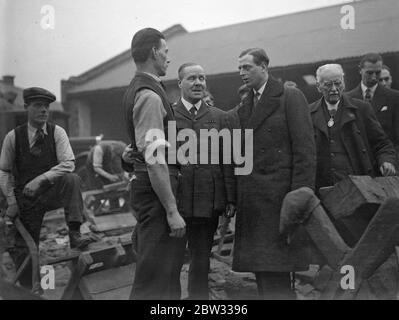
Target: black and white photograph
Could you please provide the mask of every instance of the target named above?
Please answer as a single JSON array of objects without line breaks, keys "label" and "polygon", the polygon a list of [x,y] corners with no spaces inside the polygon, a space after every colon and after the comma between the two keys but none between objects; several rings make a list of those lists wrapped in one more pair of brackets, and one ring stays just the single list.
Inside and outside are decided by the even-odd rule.
[{"label": "black and white photograph", "polygon": [[243,319],[253,315],[260,300],[399,300],[399,0],[201,0],[145,0],[0,0],[0,156],[0,300],[134,300],[144,318],[229,316]]}]

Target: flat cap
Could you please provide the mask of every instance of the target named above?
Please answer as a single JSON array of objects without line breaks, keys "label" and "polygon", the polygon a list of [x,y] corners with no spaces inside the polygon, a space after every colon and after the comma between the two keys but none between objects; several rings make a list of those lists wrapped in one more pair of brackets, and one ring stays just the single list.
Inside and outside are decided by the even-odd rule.
[{"label": "flat cap", "polygon": [[45,89],[38,87],[31,87],[23,90],[23,98],[25,103],[27,104],[35,100],[44,100],[49,102],[50,103],[54,102],[56,100],[56,96],[49,91]]}]

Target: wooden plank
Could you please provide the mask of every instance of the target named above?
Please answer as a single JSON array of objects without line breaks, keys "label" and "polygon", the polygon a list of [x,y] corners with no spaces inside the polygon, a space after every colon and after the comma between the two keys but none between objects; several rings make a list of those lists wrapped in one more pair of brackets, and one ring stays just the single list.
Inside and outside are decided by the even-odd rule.
[{"label": "wooden plank", "polygon": [[125,300],[129,298],[135,270],[135,264],[128,265],[115,268],[109,269],[87,275],[83,277],[80,286],[83,291],[83,295],[92,299],[99,300]]},{"label": "wooden plank", "polygon": [[353,214],[361,205],[370,204],[381,204],[387,197],[387,196],[380,183],[378,183],[369,176],[349,176],[349,178],[341,181],[335,185],[333,190],[321,194],[321,198],[323,205],[326,209],[336,220]]},{"label": "wooden plank", "polygon": [[135,218],[131,212],[126,212],[124,213],[118,213],[110,215],[98,216],[91,216],[90,219],[93,226],[94,231],[99,232],[103,232],[111,230],[119,229],[124,228],[133,228],[137,222]]},{"label": "wooden plank", "polygon": [[66,287],[60,300],[70,300],[77,299],[77,295],[80,299],[81,296],[78,291],[79,285],[81,278],[87,271],[92,261],[91,257],[88,255],[81,254],[78,259],[76,264],[70,261],[68,266],[71,271],[71,275],[69,279]]},{"label": "wooden plank", "polygon": [[399,199],[399,176],[391,176],[389,177],[378,177],[374,179],[382,188],[384,191],[387,197],[398,197]]},{"label": "wooden plank", "polygon": [[[32,237],[26,229],[18,217],[16,217],[14,221],[15,226],[20,234],[24,240],[29,250],[29,254],[31,262],[32,282],[32,289],[34,292],[40,289],[40,270],[39,255],[39,251],[37,246]],[[22,264],[17,272],[17,275],[13,281],[17,281],[21,273],[26,267],[25,260],[23,264]]]},{"label": "wooden plank", "polygon": [[394,250],[394,246],[399,240],[399,198],[389,198],[382,204],[367,228],[365,232],[354,249],[349,252],[341,262],[341,266],[348,265],[353,267],[355,271],[355,288],[352,290],[350,289],[343,291],[337,283],[337,298],[344,299],[350,299],[355,297],[360,287],[361,282],[365,279],[369,278],[382,263],[387,260]]},{"label": "wooden plank", "polygon": [[280,233],[290,235],[295,227],[302,223],[313,242],[332,269],[336,269],[339,263],[349,249],[342,239],[326,213],[319,200],[311,189],[307,188],[301,188],[288,193],[284,199],[281,211],[280,224]]},{"label": "wooden plank", "polygon": [[342,239],[321,205],[315,208],[310,217],[304,225],[305,228],[316,247],[317,247],[326,260],[328,264],[332,269],[337,270],[339,263],[350,249]]}]

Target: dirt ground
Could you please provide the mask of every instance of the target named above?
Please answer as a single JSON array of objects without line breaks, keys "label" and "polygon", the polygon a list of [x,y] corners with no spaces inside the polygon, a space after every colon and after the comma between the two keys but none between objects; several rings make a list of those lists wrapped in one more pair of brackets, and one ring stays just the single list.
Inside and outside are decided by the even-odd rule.
[{"label": "dirt ground", "polygon": [[[231,257],[229,257],[229,250],[232,246],[232,243],[227,243],[223,248],[223,261],[212,256],[210,266],[209,282],[210,292],[210,296],[212,300],[234,300],[238,299],[249,300],[253,300],[257,299],[257,294],[255,278],[252,273],[239,273],[231,271]],[[73,253],[69,248],[69,240],[67,227],[64,220],[62,210],[51,212],[46,214],[41,233],[40,252],[40,257],[41,265],[45,265],[47,261],[55,258],[64,256]],[[43,296],[45,299],[56,300],[60,299],[71,275],[67,262],[63,262],[58,264],[54,265],[55,275],[55,289],[45,290]],[[96,234],[98,241],[91,245],[89,249],[96,249],[105,247],[130,239],[131,232],[112,236],[108,236],[104,234]],[[319,294],[315,288],[306,282],[297,277],[296,282],[297,299],[317,299]],[[6,280],[11,280],[15,273],[15,268],[9,256],[6,252],[3,257],[3,270],[6,276]],[[181,272],[182,294],[183,299],[187,297],[188,264],[184,264]],[[125,294],[117,298],[128,299],[127,289]],[[88,231],[87,226],[83,226],[83,232]],[[314,274],[314,270],[311,270],[309,274]],[[212,250],[214,251],[218,250],[216,246]]]}]

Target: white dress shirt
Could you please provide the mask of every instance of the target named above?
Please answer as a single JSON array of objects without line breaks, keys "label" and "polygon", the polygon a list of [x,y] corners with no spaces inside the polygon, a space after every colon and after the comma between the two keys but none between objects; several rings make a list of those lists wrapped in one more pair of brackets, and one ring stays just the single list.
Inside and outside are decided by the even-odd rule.
[{"label": "white dress shirt", "polygon": [[370,89],[371,98],[373,98],[375,91],[378,85],[378,83],[376,84],[372,87],[370,87],[370,88],[364,85],[362,81],[361,83],[361,87],[363,99],[365,99],[366,91],[368,89]]},{"label": "white dress shirt", "polygon": [[193,104],[189,102],[182,97],[181,100],[183,104],[186,108],[189,113],[191,109],[193,105],[194,105],[198,113],[198,109],[199,110],[202,103],[202,100],[200,100],[195,104]]}]

